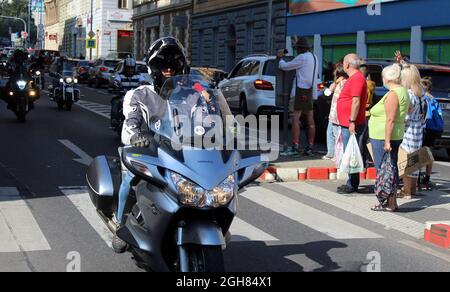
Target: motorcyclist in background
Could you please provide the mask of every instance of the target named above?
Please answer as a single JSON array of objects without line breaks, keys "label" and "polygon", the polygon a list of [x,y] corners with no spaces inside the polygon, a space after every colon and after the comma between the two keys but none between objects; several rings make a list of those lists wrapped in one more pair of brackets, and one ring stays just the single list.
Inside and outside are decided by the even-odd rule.
[{"label": "motorcyclist in background", "polygon": [[[149,73],[153,80],[153,84],[142,86],[134,90],[128,91],[125,97],[123,107],[123,112],[125,119],[122,134],[122,141],[125,146],[142,147],[149,147],[152,137],[148,128],[149,120],[154,116],[161,115],[166,109],[166,104],[161,102],[159,95],[160,91],[166,80],[174,76],[179,75],[188,74],[189,70],[183,47],[177,39],[170,37],[166,37],[156,41],[150,48],[148,54],[148,64]],[[115,220],[118,227],[124,223],[125,205],[131,189],[131,182],[134,176],[126,168],[122,166],[122,184],[120,188],[119,195],[118,211]],[[127,244],[115,234],[112,244],[114,251],[118,253],[126,252]]]}]

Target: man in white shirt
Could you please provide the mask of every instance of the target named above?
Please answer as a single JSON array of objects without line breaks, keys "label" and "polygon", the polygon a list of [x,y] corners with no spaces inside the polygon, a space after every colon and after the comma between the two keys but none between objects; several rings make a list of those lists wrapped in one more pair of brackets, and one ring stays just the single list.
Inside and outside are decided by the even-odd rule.
[{"label": "man in white shirt", "polygon": [[[296,42],[296,47],[299,54],[295,59],[290,62],[282,60],[280,62],[279,68],[284,71],[291,71],[296,70],[296,76],[291,95],[293,102],[290,109],[293,113],[292,131],[293,141],[293,146],[288,152],[292,154],[297,154],[300,149],[300,119],[303,114],[307,118],[308,128],[308,145],[304,150],[304,155],[311,156],[313,155],[313,148],[315,141],[315,136],[316,130],[313,111],[313,101],[318,98],[317,84],[318,80],[317,78],[319,65],[318,58],[311,52],[311,48],[306,38],[301,38]],[[277,56],[280,59],[285,57],[285,50],[279,50]]]}]

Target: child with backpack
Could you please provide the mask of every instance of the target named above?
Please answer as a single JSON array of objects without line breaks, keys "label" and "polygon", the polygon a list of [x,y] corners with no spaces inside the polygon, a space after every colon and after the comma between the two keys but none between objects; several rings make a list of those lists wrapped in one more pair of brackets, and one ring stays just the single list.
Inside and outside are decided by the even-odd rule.
[{"label": "child with backpack", "polygon": [[[441,138],[444,130],[444,122],[443,118],[442,109],[437,99],[431,94],[432,88],[432,77],[426,77],[422,79],[422,84],[426,93],[424,97],[427,106],[426,113],[426,123],[424,133],[424,137],[423,146],[430,147],[434,147],[436,140]],[[431,176],[433,168],[433,163],[427,166],[425,175],[419,178],[419,189],[432,190]]]}]

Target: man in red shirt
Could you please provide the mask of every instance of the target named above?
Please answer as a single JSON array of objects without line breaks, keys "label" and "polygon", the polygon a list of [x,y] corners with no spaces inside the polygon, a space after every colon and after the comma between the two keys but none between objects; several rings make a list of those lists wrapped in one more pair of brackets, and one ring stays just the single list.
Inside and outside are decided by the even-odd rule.
[{"label": "man in red shirt", "polygon": [[[351,135],[355,134],[359,140],[364,128],[366,121],[365,112],[368,95],[366,78],[360,71],[361,59],[355,54],[349,54],[344,59],[344,71],[348,74],[349,78],[342,91],[338,100],[337,108],[338,118],[343,136],[344,146],[344,150],[347,146]],[[338,193],[343,194],[350,194],[358,191],[360,183],[360,174],[351,174],[346,185],[344,185],[338,188]]]}]

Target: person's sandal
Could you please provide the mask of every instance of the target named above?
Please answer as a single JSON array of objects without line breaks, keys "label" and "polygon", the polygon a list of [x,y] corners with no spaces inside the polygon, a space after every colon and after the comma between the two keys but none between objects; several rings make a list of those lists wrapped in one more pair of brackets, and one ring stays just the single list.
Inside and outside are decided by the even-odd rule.
[{"label": "person's sandal", "polygon": [[381,205],[376,205],[375,207],[371,208],[372,211],[379,212],[385,212],[385,208],[384,206],[380,204]]}]

